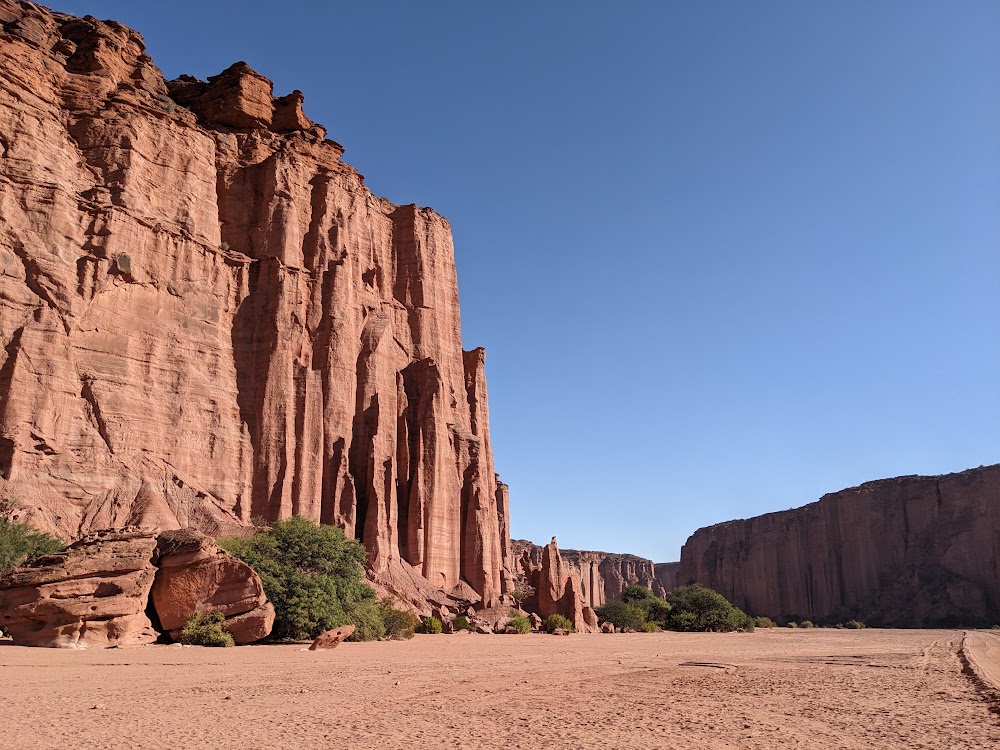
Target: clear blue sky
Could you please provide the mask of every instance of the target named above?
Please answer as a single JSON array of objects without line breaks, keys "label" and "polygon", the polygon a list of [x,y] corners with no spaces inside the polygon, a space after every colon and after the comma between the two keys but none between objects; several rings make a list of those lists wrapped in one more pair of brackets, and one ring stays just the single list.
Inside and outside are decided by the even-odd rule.
[{"label": "clear blue sky", "polygon": [[465,347],[486,346],[494,446],[499,470],[511,487],[513,535],[543,542],[556,533],[562,546],[634,552],[660,561],[677,559],[682,541],[699,526],[805,504],[828,492],[889,475],[949,472],[1000,460],[1000,3],[994,1],[638,2],[189,2],[151,3],[69,0],[53,3],[58,10],[120,20],[140,30],[164,74],[208,76],[241,59],[275,81],[277,95],[301,88],[308,116],[325,124],[374,191],[400,203],[428,204],[451,219],[455,231]]}]

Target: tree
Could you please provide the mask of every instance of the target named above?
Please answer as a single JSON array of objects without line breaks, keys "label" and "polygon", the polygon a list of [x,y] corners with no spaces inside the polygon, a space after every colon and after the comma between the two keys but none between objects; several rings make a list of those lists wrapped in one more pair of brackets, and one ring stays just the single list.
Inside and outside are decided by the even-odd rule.
[{"label": "tree", "polygon": [[0,577],[4,576],[17,567],[45,555],[61,551],[65,545],[60,539],[46,532],[41,531],[26,523],[13,520],[16,504],[8,499],[0,502]]},{"label": "tree", "polygon": [[669,623],[671,629],[680,631],[723,632],[738,630],[752,631],[754,627],[753,620],[743,612],[735,607],[718,592],[698,584],[676,588],[668,597],[671,608]]},{"label": "tree", "polygon": [[270,527],[248,537],[230,537],[219,540],[219,545],[251,566],[261,577],[266,595],[275,607],[276,617],[272,638],[301,640],[312,639],[327,630],[349,624],[357,626],[352,640],[370,640],[384,636],[385,626],[375,591],[365,583],[362,565],[365,559],[365,550],[357,540],[347,538],[339,527],[318,524],[302,517],[295,517],[276,522]]}]

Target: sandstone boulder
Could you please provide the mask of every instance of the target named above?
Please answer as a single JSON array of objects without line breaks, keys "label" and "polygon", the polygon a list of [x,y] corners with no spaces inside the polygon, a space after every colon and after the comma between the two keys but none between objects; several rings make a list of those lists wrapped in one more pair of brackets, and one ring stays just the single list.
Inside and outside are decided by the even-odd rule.
[{"label": "sandstone boulder", "polygon": [[158,540],[159,566],[151,591],[152,603],[162,628],[176,639],[190,614],[195,611],[221,612],[227,617],[222,626],[232,634],[237,644],[254,642],[268,635],[273,625],[274,609],[267,601],[260,578],[249,566],[218,547],[211,538],[192,528],[160,533]]},{"label": "sandstone boulder", "polygon": [[9,634],[17,645],[70,648],[107,647],[153,643],[158,636],[145,612],[149,594],[155,575],[156,538],[152,532],[138,529],[94,533],[72,544],[63,552],[42,558],[13,572],[0,583],[0,627]]},{"label": "sandstone boulder", "polygon": [[609,622],[603,622],[600,627],[601,632],[606,634],[615,632],[615,627],[613,623]]},{"label": "sandstone boulder", "polygon": [[341,627],[331,630],[325,632],[316,638],[309,648],[310,651],[335,649],[342,642],[351,636],[355,631],[355,625],[346,625]]}]

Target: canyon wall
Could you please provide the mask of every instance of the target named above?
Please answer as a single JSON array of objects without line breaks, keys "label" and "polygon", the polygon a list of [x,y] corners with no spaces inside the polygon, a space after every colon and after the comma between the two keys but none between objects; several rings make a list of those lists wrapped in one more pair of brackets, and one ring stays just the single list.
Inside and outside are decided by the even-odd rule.
[{"label": "canyon wall", "polygon": [[682,548],[678,583],[697,582],[716,589],[746,612],[785,620],[807,618],[824,623],[857,617],[870,625],[918,627],[985,626],[1000,622],[1000,464],[941,476],[908,476],[871,482],[832,494],[801,508],[725,523],[697,530]]},{"label": "canyon wall", "polygon": [[[667,565],[661,571],[666,571],[677,563],[655,564],[651,561],[634,555],[566,549],[559,550],[563,566],[581,583],[583,603],[592,608],[599,607],[611,600],[618,599],[627,586],[635,584],[647,587],[659,596],[665,596],[674,586],[665,586],[672,578],[664,572],[658,575],[655,569]],[[514,558],[527,560],[533,568],[541,568],[545,548],[525,540],[513,540]]]},{"label": "canyon wall", "polygon": [[299,91],[276,99],[270,81],[240,62],[205,82],[186,76],[167,82],[145,52],[141,35],[121,24],[49,12],[32,3],[0,0],[0,434],[0,497],[15,499],[28,521],[72,539],[92,530],[136,525],[164,530],[192,526],[214,535],[245,529],[255,517],[271,520],[297,515],[339,526],[366,545],[370,577],[417,600],[433,589],[497,604],[509,589],[512,567],[506,487],[497,481],[490,444],[484,350],[462,351],[457,280],[450,224],[430,209],[395,205],[370,193],[358,172],[340,160],[344,150],[305,116]]}]

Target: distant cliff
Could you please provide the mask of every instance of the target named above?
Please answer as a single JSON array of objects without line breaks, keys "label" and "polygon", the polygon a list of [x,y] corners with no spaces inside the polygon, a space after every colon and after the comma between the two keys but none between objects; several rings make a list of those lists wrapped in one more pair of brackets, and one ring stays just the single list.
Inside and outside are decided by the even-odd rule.
[{"label": "distant cliff", "polygon": [[1000,464],[941,476],[907,476],[871,482],[822,497],[819,501],[797,509],[719,524],[696,531],[682,548],[678,583],[698,582],[713,588],[750,613],[784,619],[807,618],[822,622],[858,617],[871,625],[914,627],[985,626],[1000,622]]},{"label": "distant cliff", "polygon": [[[654,563],[650,560],[633,555],[568,549],[560,549],[560,553],[564,566],[581,581],[584,604],[593,608],[601,606],[608,601],[619,598],[628,585],[637,584],[649,588],[659,595],[664,597],[674,586],[673,568],[679,563]],[[533,566],[540,568],[545,548],[526,540],[514,540],[512,544],[515,558],[519,559],[526,554]]]},{"label": "distant cliff", "polygon": [[462,351],[457,278],[450,224],[430,209],[392,203],[371,193],[358,172],[341,160],[343,149],[303,113],[301,92],[275,97],[269,80],[240,62],[204,82],[188,76],[165,82],[138,33],[118,23],[55,13],[33,3],[0,0],[0,416],[0,496],[17,498],[31,523],[73,538],[95,529],[140,525],[161,529],[195,526],[211,534],[234,532],[259,517],[271,520],[297,515],[340,527],[365,543],[370,577],[418,603],[437,590],[495,605],[507,594],[511,565],[506,487],[497,481],[491,448],[483,350]]}]

